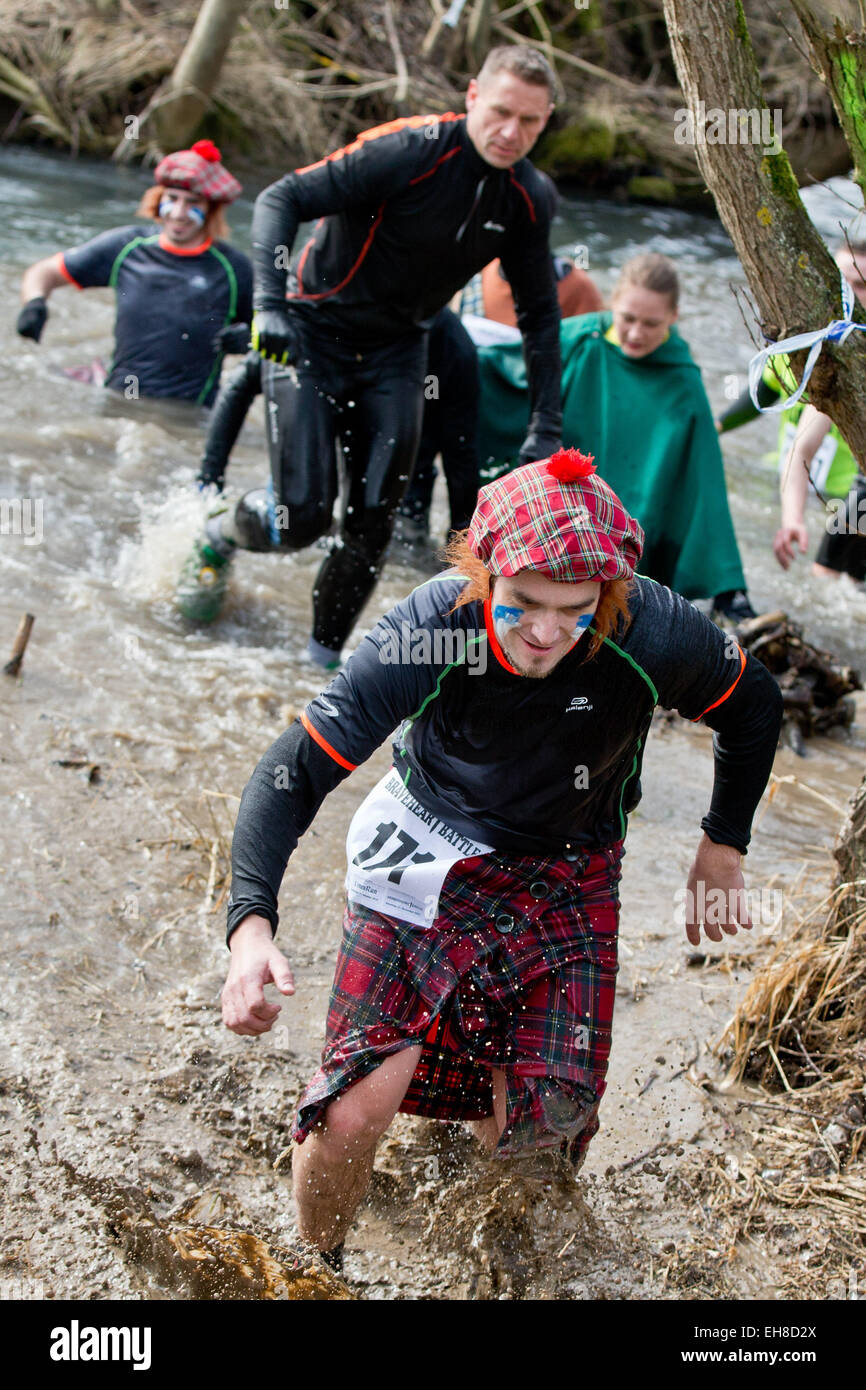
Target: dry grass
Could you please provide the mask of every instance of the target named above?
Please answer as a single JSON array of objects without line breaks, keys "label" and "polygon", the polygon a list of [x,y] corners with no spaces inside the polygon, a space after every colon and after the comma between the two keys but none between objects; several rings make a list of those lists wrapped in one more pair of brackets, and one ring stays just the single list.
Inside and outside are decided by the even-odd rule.
[{"label": "dry grass", "polygon": [[177,833],[162,838],[136,841],[148,850],[161,849],[170,855],[193,852],[199,856],[199,866],[185,872],[180,884],[185,891],[203,891],[201,906],[202,912],[213,913],[224,905],[230,889],[231,873],[231,844],[234,828],[234,813],[228,808],[240,800],[236,796],[205,789],[199,799],[200,807],[194,814],[177,806],[172,808],[171,815],[182,827]]},{"label": "dry grass", "polygon": [[[425,49],[425,39],[448,6],[427,0],[319,0],[318,4],[277,8],[271,0],[252,0],[244,7],[204,127],[234,158],[247,156],[262,167],[310,162],[367,126],[407,113],[461,109],[466,83],[478,65],[469,52],[465,20],[456,33],[442,29],[434,47]],[[15,105],[2,139],[37,136],[76,151],[155,160],[160,152],[146,116],[161,104],[161,85],[176,66],[200,6],[196,3],[169,4],[159,0],[0,0],[3,54],[0,58],[0,94]],[[642,167],[662,169],[691,185],[698,177],[693,153],[673,140],[673,112],[681,106],[659,0],[646,0],[641,14],[599,24],[566,0],[500,2],[494,6],[491,42],[527,41],[539,47],[556,68],[562,89],[559,105],[566,125],[582,116],[604,120],[619,137],[619,150]],[[799,89],[801,114],[830,119],[827,95],[776,19],[755,21],[760,44],[770,55],[764,71],[770,91]],[[141,140],[125,139],[125,117],[141,117]]]},{"label": "dry grass", "polygon": [[863,875],[863,824],[866,794],[862,785],[835,849],[840,879],[830,890],[803,886],[788,897],[788,917],[796,919],[756,974],[717,1047],[730,1063],[725,1087],[745,1081],[759,1083],[762,1089],[748,1100],[738,1088],[738,1107],[748,1112],[755,1152],[742,1162],[715,1156],[690,1178],[710,1215],[722,1222],[730,1248],[759,1235],[765,1249],[780,1255],[782,1297],[843,1296],[852,1270],[861,1277],[866,1264],[866,1172],[862,1163],[866,1138],[866,879]]},{"label": "dry grass", "polygon": [[858,897],[856,883],[840,884],[802,916],[792,932],[777,943],[763,968],[757,973],[721,1042],[732,1050],[731,1079],[748,1079],[792,1090],[826,1081],[834,1084],[861,1075],[866,1058],[866,912]]},{"label": "dry grass", "polygon": [[[146,114],[159,100],[159,85],[175,68],[200,6],[133,5],[130,0],[39,0],[39,4],[0,0],[4,52],[0,59],[0,92],[19,106],[4,138],[29,131],[76,151],[100,154],[133,152],[153,159],[161,152],[149,143]],[[260,0],[247,6],[230,48],[207,122],[209,131],[237,153],[253,156],[258,163],[317,158],[351,123],[359,101],[364,102],[364,124],[381,99],[381,116],[393,114],[387,106],[397,84],[388,37],[379,35],[359,6],[320,6],[321,19],[302,28],[293,23],[291,12]],[[433,66],[412,71],[406,96],[413,109],[443,110],[456,99],[455,87]],[[141,143],[125,140],[125,117],[135,114],[142,119]]]}]

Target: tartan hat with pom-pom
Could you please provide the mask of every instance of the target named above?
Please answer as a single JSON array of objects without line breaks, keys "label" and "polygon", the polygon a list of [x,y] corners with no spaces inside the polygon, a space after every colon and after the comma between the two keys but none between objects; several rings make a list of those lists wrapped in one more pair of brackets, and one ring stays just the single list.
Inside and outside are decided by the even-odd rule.
[{"label": "tartan hat with pom-pom", "polygon": [[195,142],[190,149],[176,152],[165,156],[157,165],[154,171],[154,182],[165,187],[184,190],[212,203],[231,203],[241,194],[242,186],[221,164],[221,152],[213,142],[205,139]]},{"label": "tartan hat with pom-pom", "polygon": [[536,570],[560,582],[631,578],[643,548],[644,534],[638,522],[626,511],[616,494],[596,473],[592,458],[574,449],[562,449],[548,459],[521,466],[481,489],[468,532],[468,546],[494,575],[510,577],[523,570]]}]

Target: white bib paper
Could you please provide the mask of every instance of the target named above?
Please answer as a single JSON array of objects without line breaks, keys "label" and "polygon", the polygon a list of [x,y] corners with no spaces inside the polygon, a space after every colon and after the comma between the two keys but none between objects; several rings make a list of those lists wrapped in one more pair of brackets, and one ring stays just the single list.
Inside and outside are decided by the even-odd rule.
[{"label": "white bib paper", "polygon": [[346,890],[350,901],[417,925],[430,925],[437,915],[439,896],[447,873],[458,860],[492,852],[492,847],[470,839],[421,806],[404,786],[393,767],[365,799],[353,818],[348,833]]}]

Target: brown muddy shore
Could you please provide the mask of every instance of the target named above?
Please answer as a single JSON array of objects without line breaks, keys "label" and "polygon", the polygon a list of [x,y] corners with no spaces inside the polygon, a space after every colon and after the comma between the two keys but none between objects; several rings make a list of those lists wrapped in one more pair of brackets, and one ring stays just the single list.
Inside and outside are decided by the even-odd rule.
[{"label": "brown muddy shore", "polygon": [[[142,1215],[164,1219],[196,1199],[212,1224],[252,1230],[283,1250],[296,1244],[289,1169],[292,1108],[318,1057],[341,916],[344,834],[355,805],[388,765],[385,749],[331,795],[291,864],[283,889],[281,942],[295,970],[297,990],[271,1034],[257,1041],[233,1036],[220,1023],[219,995],[227,965],[221,897],[233,797],[291,709],[267,680],[245,691],[251,711],[249,741],[215,738],[193,710],[187,740],[117,727],[102,702],[85,718],[75,714],[74,690],[88,688],[88,670],[65,667],[63,708],[46,708],[37,650],[17,682],[6,681],[1,695],[11,731],[1,755],[15,805],[2,833],[2,879],[12,914],[6,925],[6,987],[0,1011],[0,1179],[4,1191],[0,1281],[8,1296],[54,1299],[160,1299],[192,1296],[156,1242],[145,1250],[123,1234]],[[462,1127],[399,1117],[380,1149],[372,1190],[347,1241],[346,1277],[355,1294],[368,1300],[825,1298],[832,1291],[821,1273],[827,1226],[793,1223],[781,1209],[755,1235],[735,1241],[701,1186],[700,1172],[721,1163],[731,1175],[762,1164],[756,1092],[720,1089],[725,1068],[712,1049],[768,943],[784,930],[794,880],[818,890],[829,880],[829,850],[837,826],[831,811],[800,784],[785,783],[762,809],[748,862],[749,888],[782,891],[783,918],[695,955],[674,918],[710,785],[712,748],[706,731],[663,719],[648,744],[643,803],[631,823],[624,873],[621,959],[612,1064],[600,1131],[577,1181],[550,1161],[519,1165],[489,1162]],[[813,742],[806,761],[780,750],[776,768],[841,806],[862,775],[862,735]],[[51,619],[44,619],[42,652],[51,652]],[[297,704],[309,697],[309,681],[295,680]],[[396,590],[408,576],[391,569]],[[260,1297],[252,1286],[231,1296]]]}]

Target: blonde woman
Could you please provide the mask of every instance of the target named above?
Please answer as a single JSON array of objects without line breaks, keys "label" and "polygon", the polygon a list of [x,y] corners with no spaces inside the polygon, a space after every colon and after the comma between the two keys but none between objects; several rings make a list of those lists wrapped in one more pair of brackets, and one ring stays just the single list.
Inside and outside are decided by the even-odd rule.
[{"label": "blonde woman", "polygon": [[[698,368],[676,326],[679,309],[679,284],[674,264],[661,254],[643,253],[624,264],[608,310],[566,319],[561,324],[563,443],[596,455],[600,472],[645,530],[646,539],[641,572],[691,599],[713,598],[715,613],[738,622],[753,615],[727,499],[722,458],[711,410]],[[479,455],[483,477],[514,460],[528,416],[523,362],[511,346],[479,349],[482,397]]]}]

